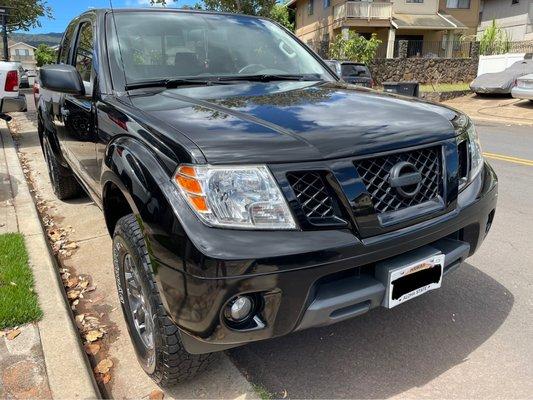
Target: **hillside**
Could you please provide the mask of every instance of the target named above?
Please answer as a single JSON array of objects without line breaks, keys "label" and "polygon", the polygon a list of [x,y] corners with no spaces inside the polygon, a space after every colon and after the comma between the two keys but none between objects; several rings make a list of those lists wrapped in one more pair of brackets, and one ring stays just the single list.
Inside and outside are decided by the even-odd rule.
[{"label": "hillside", "polygon": [[19,33],[12,33],[9,35],[10,39],[16,42],[24,42],[31,45],[35,47],[42,43],[52,46],[60,43],[63,33],[58,33],[52,32],[50,33],[39,34]]}]

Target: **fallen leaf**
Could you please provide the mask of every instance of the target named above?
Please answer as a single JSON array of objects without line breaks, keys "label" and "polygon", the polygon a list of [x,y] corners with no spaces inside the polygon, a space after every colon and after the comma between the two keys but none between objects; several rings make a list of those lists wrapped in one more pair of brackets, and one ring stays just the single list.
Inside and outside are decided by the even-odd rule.
[{"label": "fallen leaf", "polygon": [[68,299],[73,300],[77,299],[80,295],[81,291],[77,290],[69,290],[67,293],[67,295]]},{"label": "fallen leaf", "polygon": [[80,287],[84,289],[88,287],[89,283],[87,280],[84,280],[80,282],[79,285]]},{"label": "fallen leaf", "polygon": [[155,390],[152,390],[149,396],[149,399],[152,400],[161,400],[164,398],[164,394],[161,390],[157,389],[153,389]]},{"label": "fallen leaf", "polygon": [[105,373],[104,375],[103,373],[101,380],[103,384],[107,384],[111,379],[111,374],[109,373]]},{"label": "fallen leaf", "polygon": [[88,354],[92,355],[96,355],[99,351],[101,347],[100,344],[96,343],[88,343],[84,345],[85,352]]},{"label": "fallen leaf", "polygon": [[11,281],[10,284],[12,286],[17,286],[17,284],[15,282]]},{"label": "fallen leaf", "polygon": [[93,342],[97,340],[103,336],[103,333],[99,330],[92,330],[86,333],[85,338],[88,342]]},{"label": "fallen leaf", "polygon": [[95,290],[96,290],[96,285],[92,286],[88,286],[85,291],[87,292],[91,292]]},{"label": "fallen leaf", "polygon": [[103,359],[98,363],[94,369],[94,372],[97,373],[104,374],[108,373],[110,369],[113,365],[113,363],[110,359],[106,358],[104,359]]},{"label": "fallen leaf", "polygon": [[67,280],[66,284],[68,288],[72,288],[76,286],[78,284],[79,280],[78,278],[74,276],[75,277],[69,277]]},{"label": "fallen leaf", "polygon": [[6,334],[6,338],[9,340],[12,340],[16,338],[21,332],[21,330],[19,329],[14,329],[10,331]]},{"label": "fallen leaf", "polygon": [[78,244],[74,242],[71,242],[63,246],[64,249],[69,250],[73,250],[78,248]]}]

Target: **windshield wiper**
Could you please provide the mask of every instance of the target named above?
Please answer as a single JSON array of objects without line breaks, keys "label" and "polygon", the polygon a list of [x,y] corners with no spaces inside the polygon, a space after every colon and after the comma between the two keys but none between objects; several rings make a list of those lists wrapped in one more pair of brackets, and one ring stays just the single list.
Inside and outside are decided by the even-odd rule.
[{"label": "windshield wiper", "polygon": [[210,80],[190,78],[177,78],[173,79],[169,79],[151,80],[128,83],[125,87],[126,90],[131,90],[143,88],[156,87],[174,88],[182,86],[195,86],[193,85],[202,86],[202,85],[207,86],[218,82]]},{"label": "windshield wiper", "polygon": [[303,74],[259,74],[255,75],[246,75],[226,76],[222,76],[217,78],[218,81],[252,81],[267,82],[280,80],[293,81],[322,81],[322,79],[316,75],[312,74],[303,75]]}]

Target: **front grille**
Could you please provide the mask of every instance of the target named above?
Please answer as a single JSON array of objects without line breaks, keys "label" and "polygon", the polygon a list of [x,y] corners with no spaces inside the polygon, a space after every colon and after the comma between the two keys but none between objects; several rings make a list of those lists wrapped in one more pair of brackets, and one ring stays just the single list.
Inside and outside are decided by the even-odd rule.
[{"label": "front grille", "polygon": [[[394,154],[374,158],[370,158],[356,161],[355,166],[367,189],[371,197],[374,208],[377,213],[382,213],[395,211],[431,200],[436,198],[440,195],[441,181],[441,152],[440,147],[435,147]],[[407,198],[400,195],[389,183],[389,176],[392,167],[401,161],[407,161],[414,165],[422,175],[420,191],[413,198]]]},{"label": "front grille", "polygon": [[322,176],[319,172],[313,171],[308,171],[304,172],[291,172],[287,174],[287,178],[295,194],[306,217],[311,220],[316,219],[326,219],[335,217],[335,209],[332,197],[329,193]]}]

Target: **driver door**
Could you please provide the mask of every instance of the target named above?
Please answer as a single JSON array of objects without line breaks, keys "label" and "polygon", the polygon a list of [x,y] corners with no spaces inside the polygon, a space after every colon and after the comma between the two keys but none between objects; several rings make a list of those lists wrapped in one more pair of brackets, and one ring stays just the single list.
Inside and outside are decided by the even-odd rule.
[{"label": "driver door", "polygon": [[74,49],[72,62],[82,78],[85,89],[85,96],[76,96],[69,94],[65,94],[62,106],[60,111],[64,121],[64,135],[63,142],[73,167],[77,169],[78,175],[86,186],[92,190],[97,191],[98,168],[96,157],[96,138],[95,107],[93,95],[95,76],[93,69],[93,62],[94,40],[93,25],[91,21],[87,20],[80,23]]}]

